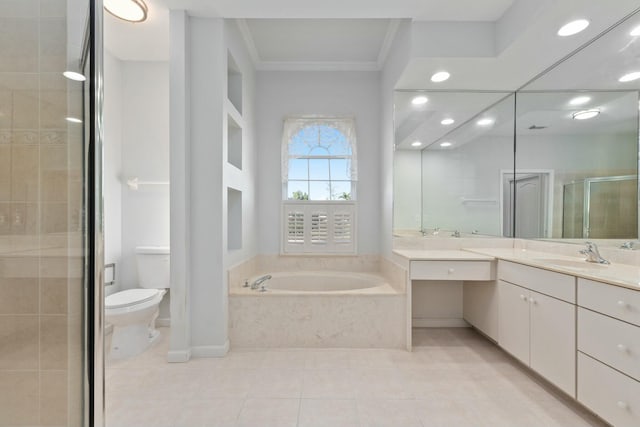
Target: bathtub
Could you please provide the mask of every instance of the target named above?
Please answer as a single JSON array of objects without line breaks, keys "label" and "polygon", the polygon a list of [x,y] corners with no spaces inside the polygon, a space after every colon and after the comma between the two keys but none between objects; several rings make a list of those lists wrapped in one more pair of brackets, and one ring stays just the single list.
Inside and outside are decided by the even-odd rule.
[{"label": "bathtub", "polygon": [[[330,271],[304,271],[302,272],[279,272],[271,273],[271,278],[262,283],[267,293],[284,294],[322,294],[335,293],[346,294],[350,293],[355,294],[380,294],[397,293],[384,277],[376,274]],[[257,275],[249,279],[249,284],[254,283],[261,275]]]},{"label": "bathtub", "polygon": [[404,290],[378,272],[349,272],[325,270],[291,271],[286,272],[278,271],[270,272],[262,270],[249,276],[248,283],[252,283],[259,277],[269,274],[273,277],[264,281],[265,291],[255,290],[243,286],[245,281],[240,279],[229,285],[229,334],[231,347],[239,348],[270,348],[274,347],[325,348],[405,348],[406,294]]}]

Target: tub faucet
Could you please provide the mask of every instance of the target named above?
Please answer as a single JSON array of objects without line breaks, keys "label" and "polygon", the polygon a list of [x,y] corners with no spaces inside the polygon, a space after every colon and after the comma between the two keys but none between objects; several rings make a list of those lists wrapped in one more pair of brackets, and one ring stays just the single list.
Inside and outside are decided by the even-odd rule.
[{"label": "tub faucet", "polygon": [[271,279],[273,277],[270,275],[264,275],[255,280],[252,284],[251,287],[252,290],[255,290],[259,288],[261,284],[267,280]]},{"label": "tub faucet", "polygon": [[589,262],[601,264],[610,264],[610,262],[604,259],[600,254],[597,246],[595,243],[587,241],[586,244],[588,248],[578,251],[582,254],[587,256],[586,262]]},{"label": "tub faucet", "polygon": [[628,241],[624,243],[620,246],[621,249],[634,250],[634,243],[636,243],[632,241]]},{"label": "tub faucet", "polygon": [[461,237],[461,235],[459,231],[460,230],[455,230],[451,235],[452,237],[456,237],[457,238]]}]

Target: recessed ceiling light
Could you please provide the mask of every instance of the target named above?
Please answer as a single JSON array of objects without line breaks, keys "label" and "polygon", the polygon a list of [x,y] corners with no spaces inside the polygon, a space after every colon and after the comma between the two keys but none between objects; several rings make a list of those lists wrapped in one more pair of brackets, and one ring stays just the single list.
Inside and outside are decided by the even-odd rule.
[{"label": "recessed ceiling light", "polygon": [[428,102],[428,98],[425,96],[416,96],[411,101],[413,105],[423,105],[427,103]]},{"label": "recessed ceiling light", "polygon": [[105,10],[114,16],[125,21],[137,23],[145,21],[147,18],[147,6],[143,0],[104,0],[103,5]]},{"label": "recessed ceiling light", "polygon": [[416,141],[411,144],[414,147],[418,147],[422,145],[422,142],[418,141]]},{"label": "recessed ceiling light", "polygon": [[622,77],[619,78],[619,82],[630,82],[635,80],[640,79],[640,71],[636,71],[638,72],[632,72],[622,76]]},{"label": "recessed ceiling light", "polygon": [[447,126],[452,124],[456,121],[455,120],[450,118],[446,118],[441,121],[441,124]]},{"label": "recessed ceiling light", "polygon": [[481,126],[486,126],[490,125],[494,123],[494,120],[490,118],[485,118],[477,121],[477,124]]},{"label": "recessed ceiling light", "polygon": [[448,147],[452,146],[452,143],[450,142],[444,142],[440,143],[440,146],[443,147]]},{"label": "recessed ceiling light", "polygon": [[578,120],[584,120],[593,118],[599,115],[600,114],[600,110],[594,109],[592,110],[587,110],[576,112],[572,114],[573,119]]},{"label": "recessed ceiling light", "polygon": [[631,36],[640,36],[640,24],[639,26],[635,27],[630,33]]},{"label": "recessed ceiling light", "polygon": [[574,98],[569,101],[569,104],[573,106],[583,105],[589,102],[592,99],[588,96],[579,96]]},{"label": "recessed ceiling light", "polygon": [[441,71],[436,73],[431,76],[431,81],[437,83],[445,81],[449,79],[450,75],[451,74],[445,71]]},{"label": "recessed ceiling light", "polygon": [[566,24],[559,29],[557,33],[560,36],[569,36],[574,35],[586,29],[589,25],[589,21],[585,19],[579,19],[570,22]]},{"label": "recessed ceiling light", "polygon": [[65,77],[71,80],[78,81],[85,81],[86,77],[83,75],[79,73],[72,71],[65,71],[66,72],[63,72],[64,77]]},{"label": "recessed ceiling light", "polygon": [[66,119],[68,122],[75,123],[82,123],[82,120],[79,119],[74,117],[66,117]]}]

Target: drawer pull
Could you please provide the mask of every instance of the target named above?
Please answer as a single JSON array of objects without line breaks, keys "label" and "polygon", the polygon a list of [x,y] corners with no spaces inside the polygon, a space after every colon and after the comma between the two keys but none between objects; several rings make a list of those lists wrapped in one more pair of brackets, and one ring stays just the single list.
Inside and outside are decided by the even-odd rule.
[{"label": "drawer pull", "polygon": [[523,301],[527,301],[527,297],[525,295],[521,294],[520,297]]},{"label": "drawer pull", "polygon": [[622,308],[626,308],[627,304],[623,301],[621,300],[620,299],[617,303],[618,306]]},{"label": "drawer pull", "polygon": [[628,403],[623,401],[619,401],[618,400],[617,405],[620,409],[628,409]]},{"label": "drawer pull", "polygon": [[453,274],[455,271],[455,269],[453,268],[449,268],[448,271],[449,274]]},{"label": "drawer pull", "polygon": [[626,352],[628,351],[628,347],[623,344],[619,344],[618,343],[617,348],[620,352]]}]

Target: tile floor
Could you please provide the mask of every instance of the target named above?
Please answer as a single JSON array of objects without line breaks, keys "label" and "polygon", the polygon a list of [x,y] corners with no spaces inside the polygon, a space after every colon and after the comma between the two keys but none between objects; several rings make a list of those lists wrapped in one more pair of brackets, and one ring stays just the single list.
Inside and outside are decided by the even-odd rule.
[{"label": "tile floor", "polygon": [[234,350],[222,359],[198,359],[182,364],[165,363],[168,330],[163,328],[163,339],[151,349],[134,359],[107,363],[106,379],[107,427],[357,427],[463,427],[467,426],[550,427],[605,426],[602,422],[536,379],[497,347],[470,329],[415,329],[414,334],[415,351],[411,353],[400,350],[358,349],[298,349]]}]

